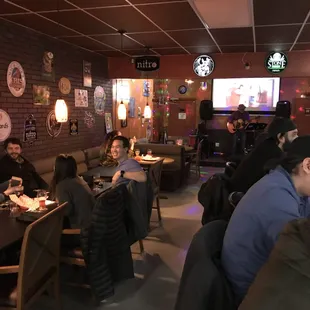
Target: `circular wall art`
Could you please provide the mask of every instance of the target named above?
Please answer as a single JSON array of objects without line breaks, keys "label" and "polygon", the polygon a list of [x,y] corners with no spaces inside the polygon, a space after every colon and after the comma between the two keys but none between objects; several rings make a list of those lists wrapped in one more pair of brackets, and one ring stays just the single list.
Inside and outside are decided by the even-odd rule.
[{"label": "circular wall art", "polygon": [[7,72],[7,84],[9,89],[13,96],[18,97],[22,96],[25,90],[26,84],[25,74],[21,64],[15,61],[13,61],[9,64]]},{"label": "circular wall art", "polygon": [[287,56],[284,53],[280,52],[271,52],[266,59],[265,64],[265,66],[268,72],[273,73],[280,73],[286,69],[288,62]]},{"label": "circular wall art", "polygon": [[11,121],[10,117],[7,112],[1,109],[0,110],[0,142],[2,142],[4,141],[10,136],[12,127]]},{"label": "circular wall art", "polygon": [[104,115],[105,107],[106,95],[104,90],[103,87],[99,86],[98,85],[95,89],[94,94],[94,105],[96,114],[100,115]]},{"label": "circular wall art", "polygon": [[180,87],[179,85],[178,92],[181,94],[186,94],[187,90],[187,87],[185,85],[181,85]]},{"label": "circular wall art", "polygon": [[214,61],[213,60],[210,56],[206,55],[201,55],[196,58],[193,64],[193,69],[197,76],[198,75],[200,77],[204,77],[209,75],[213,72],[215,65]]},{"label": "circular wall art", "polygon": [[47,116],[46,121],[46,127],[48,134],[52,137],[56,137],[60,134],[62,127],[62,123],[57,122],[55,114],[55,111],[51,111]]},{"label": "circular wall art", "polygon": [[69,94],[71,90],[71,83],[69,79],[64,77],[62,77],[59,81],[58,86],[61,93],[65,95]]}]

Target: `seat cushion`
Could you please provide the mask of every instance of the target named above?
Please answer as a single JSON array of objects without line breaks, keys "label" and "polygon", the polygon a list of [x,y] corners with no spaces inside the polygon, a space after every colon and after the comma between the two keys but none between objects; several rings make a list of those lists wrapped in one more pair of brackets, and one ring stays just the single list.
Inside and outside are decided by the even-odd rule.
[{"label": "seat cushion", "polygon": [[12,307],[12,308],[16,307],[17,303],[17,273],[15,274],[6,274],[0,275],[0,307]]}]

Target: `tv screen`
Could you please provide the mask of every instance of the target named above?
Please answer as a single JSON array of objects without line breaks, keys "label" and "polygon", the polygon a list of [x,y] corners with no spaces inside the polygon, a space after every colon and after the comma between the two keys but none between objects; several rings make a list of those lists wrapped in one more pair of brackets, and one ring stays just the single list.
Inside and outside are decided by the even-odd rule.
[{"label": "tv screen", "polygon": [[223,111],[236,110],[239,104],[243,104],[247,107],[247,111],[258,111],[264,112],[275,111],[276,105],[279,100],[280,84],[280,78],[236,78],[232,79],[213,79],[213,108],[217,111]]}]

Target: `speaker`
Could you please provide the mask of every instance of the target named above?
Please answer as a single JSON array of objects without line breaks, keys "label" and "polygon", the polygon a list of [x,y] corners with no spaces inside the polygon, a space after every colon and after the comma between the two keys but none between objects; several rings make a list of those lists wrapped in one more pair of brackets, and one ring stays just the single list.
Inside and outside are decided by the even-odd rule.
[{"label": "speaker", "polygon": [[203,120],[211,120],[213,117],[213,102],[210,100],[203,100],[202,102],[201,100],[199,112],[200,112],[200,119]]},{"label": "speaker", "polygon": [[276,107],[275,116],[278,117],[290,118],[291,114],[291,103],[288,101],[278,101]]}]

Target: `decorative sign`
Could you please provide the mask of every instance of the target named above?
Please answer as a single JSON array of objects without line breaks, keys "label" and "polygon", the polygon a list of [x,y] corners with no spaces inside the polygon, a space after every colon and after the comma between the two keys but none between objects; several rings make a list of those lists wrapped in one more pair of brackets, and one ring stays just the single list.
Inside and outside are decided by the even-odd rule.
[{"label": "decorative sign", "polygon": [[143,84],[143,96],[145,97],[149,97],[150,95],[150,83],[148,81],[144,81]]},{"label": "decorative sign", "polygon": [[135,103],[135,99],[134,97],[130,97],[129,103],[128,104],[129,114],[129,118],[135,118],[135,107],[136,107]]},{"label": "decorative sign", "polygon": [[186,118],[186,113],[178,113],[178,119],[181,120],[185,120]]},{"label": "decorative sign", "polygon": [[78,135],[78,120],[76,119],[70,119],[69,122],[69,131],[70,135]]},{"label": "decorative sign", "polygon": [[95,123],[95,119],[92,114],[92,113],[85,111],[84,122],[87,128],[89,128],[89,129],[93,127]]},{"label": "decorative sign", "polygon": [[106,95],[104,90],[103,87],[99,86],[98,85],[95,89],[94,94],[94,102],[95,110],[96,114],[100,115],[104,115],[105,105],[106,99]]},{"label": "decorative sign", "polygon": [[50,88],[47,86],[43,86],[33,85],[33,97],[34,105],[50,105]]},{"label": "decorative sign", "polygon": [[42,64],[42,77],[47,80],[51,81],[55,81],[55,77],[54,62],[54,56],[52,52],[44,52]]},{"label": "decorative sign", "polygon": [[10,117],[7,112],[1,109],[0,110],[0,142],[2,142],[4,141],[10,136],[12,127],[11,121]]},{"label": "decorative sign", "polygon": [[113,131],[112,122],[112,118],[111,113],[105,113],[105,121],[106,129],[106,133],[112,132]]},{"label": "decorative sign", "polygon": [[306,108],[304,109],[305,115],[306,116],[310,116],[310,108]]},{"label": "decorative sign", "polygon": [[92,82],[91,67],[91,63],[86,61],[83,61],[83,86],[86,87],[92,87]]},{"label": "decorative sign", "polygon": [[46,120],[46,127],[48,134],[52,137],[56,137],[60,134],[62,127],[62,123],[57,122],[54,110],[48,113]]},{"label": "decorative sign", "polygon": [[196,58],[193,64],[193,69],[197,76],[198,75],[200,77],[205,77],[209,75],[213,72],[215,65],[215,64],[213,60],[210,56],[206,55],[201,55]]},{"label": "decorative sign", "polygon": [[147,72],[148,71],[155,71],[159,69],[160,65],[160,58],[155,56],[142,56],[144,57],[139,57],[135,58],[135,66],[136,70],[141,71]]},{"label": "decorative sign", "polygon": [[184,93],[185,95],[187,91],[187,87],[185,85],[181,85],[180,87],[179,85],[178,92],[183,95]]},{"label": "decorative sign", "polygon": [[88,94],[87,90],[75,89],[75,107],[88,107]]},{"label": "decorative sign", "polygon": [[9,64],[7,72],[7,84],[9,89],[13,96],[18,97],[22,96],[25,90],[26,84],[25,74],[23,69],[19,62],[14,61]]},{"label": "decorative sign", "polygon": [[270,53],[266,59],[265,64],[267,70],[271,73],[281,73],[287,67],[288,61],[287,57],[284,53],[280,52],[272,52],[274,53]]},{"label": "decorative sign", "polygon": [[37,135],[36,120],[32,114],[26,118],[24,125],[24,134],[23,141],[29,143],[30,145],[33,144],[34,141],[37,140]]},{"label": "decorative sign", "polygon": [[69,79],[64,77],[62,77],[59,81],[58,86],[61,93],[65,95],[69,94],[71,91],[71,83]]}]

